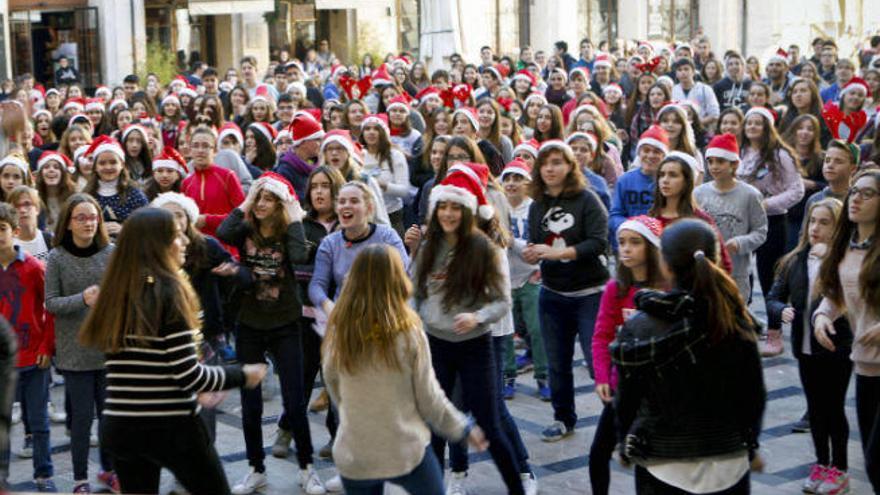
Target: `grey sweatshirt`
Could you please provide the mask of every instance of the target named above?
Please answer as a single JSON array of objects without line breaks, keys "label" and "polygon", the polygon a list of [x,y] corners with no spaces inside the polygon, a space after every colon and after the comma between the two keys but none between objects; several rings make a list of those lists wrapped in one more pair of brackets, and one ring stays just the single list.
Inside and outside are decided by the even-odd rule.
[{"label": "grey sweatshirt", "polygon": [[46,267],[46,280],[45,301],[46,309],[55,316],[56,363],[59,370],[78,371],[100,370],[104,368],[104,354],[98,350],[82,346],[77,341],[78,330],[88,314],[89,308],[84,301],[82,292],[90,286],[99,284],[108,265],[114,245],[108,245],[92,256],[82,257],[75,256],[60,246],[50,252]]},{"label": "grey sweatshirt", "polygon": [[765,242],[768,230],[766,213],[762,205],[763,197],[758,189],[741,181],[737,181],[733,189],[725,192],[718,191],[714,181],[700,185],[694,191],[694,196],[700,208],[715,219],[717,225],[726,242],[736,240],[738,247],[736,254],[730,253],[733,269],[732,275],[743,297],[747,301],[751,290],[749,283],[750,257],[752,253]]},{"label": "grey sweatshirt", "polygon": [[[442,286],[447,262],[468,262],[451,260],[449,256],[450,246],[443,239],[438,249],[427,285],[427,297],[421,298],[417,296],[413,298],[415,307],[423,322],[427,333],[437,338],[452,342],[461,342],[474,338],[491,331],[491,324],[510,314],[512,304],[511,299],[510,278],[504,276],[501,293],[489,295],[489,302],[470,306],[458,305],[448,309],[444,308]],[[453,331],[455,314],[475,312],[479,323],[473,330],[463,335],[457,334]],[[497,268],[502,275],[508,270],[506,257],[500,248],[495,247]],[[419,279],[418,262],[413,264],[412,277],[415,282]]]}]

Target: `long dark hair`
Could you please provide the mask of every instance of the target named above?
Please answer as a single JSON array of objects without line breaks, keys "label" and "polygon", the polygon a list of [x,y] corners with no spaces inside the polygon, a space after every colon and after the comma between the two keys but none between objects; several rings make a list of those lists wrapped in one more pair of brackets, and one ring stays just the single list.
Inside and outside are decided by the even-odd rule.
[{"label": "long dark hair", "polygon": [[253,124],[247,128],[246,132],[250,132],[254,137],[256,148],[256,154],[252,164],[257,167],[263,170],[270,170],[275,166],[277,158],[276,152],[274,146],[264,134],[253,127],[261,124]]},{"label": "long dark hair", "polygon": [[[457,232],[457,241],[451,252],[448,262],[444,268],[445,276],[443,283],[443,304],[447,310],[456,305],[472,305],[489,301],[492,295],[502,292],[503,275],[499,272],[497,260],[498,254],[491,241],[476,227],[476,219],[469,208],[461,207],[462,217]],[[421,299],[427,297],[427,287],[441,243],[445,236],[434,209],[428,223],[425,244],[418,252],[416,263],[418,275],[416,282],[416,292]]]},{"label": "long dark hair", "polygon": [[693,170],[685,161],[680,158],[674,156],[665,158],[658,168],[658,172],[655,175],[654,182],[653,203],[647,215],[657,218],[661,216],[666,205],[666,198],[661,194],[660,187],[660,182],[661,172],[664,166],[669,163],[674,163],[679,165],[682,174],[685,180],[685,184],[680,197],[677,208],[677,212],[680,218],[693,217],[697,208],[696,201],[694,200],[693,193],[695,183]]},{"label": "long dark hair", "polygon": [[661,253],[664,261],[674,275],[676,287],[688,292],[693,298],[706,305],[706,325],[711,343],[717,343],[729,337],[736,337],[748,341],[755,341],[754,332],[744,323],[753,321],[750,316],[736,284],[718,264],[719,254],[718,241],[713,230],[706,222],[696,219],[683,219],[666,228],[661,238]]},{"label": "long dark hair", "polygon": [[[364,131],[368,126],[377,127],[379,136],[377,144],[377,152],[375,157],[380,167],[383,163],[387,163],[389,169],[392,169],[393,163],[392,165],[391,154],[392,144],[387,133],[384,131],[378,123],[369,123],[363,126]],[[368,146],[364,137],[364,132],[361,130],[359,138],[360,143],[368,150]]]},{"label": "long dark hair", "polygon": [[[318,219],[318,213],[311,203],[311,193],[313,178],[319,174],[324,174],[330,182],[331,188],[331,196],[334,207],[340,190],[345,183],[345,180],[340,172],[334,167],[327,165],[321,165],[312,170],[308,177],[305,194],[305,198],[302,198],[304,208],[306,209],[308,218]],[[332,208],[333,214],[336,217],[335,208]]]},{"label": "long dark hair", "polygon": [[[784,141],[780,137],[774,125],[761,115],[763,127],[762,135],[759,144],[759,153],[761,162],[765,165],[774,178],[778,178],[781,174],[780,165],[780,155],[785,152],[790,156],[795,166],[796,170],[800,173],[801,168],[797,153]],[[741,140],[742,146],[740,154],[743,156],[750,145],[750,141],[745,134],[745,128],[749,117],[746,117],[743,122]],[[757,174],[761,167],[755,167],[751,177],[748,178],[747,182],[752,183],[755,181]]]},{"label": "long dark hair", "polygon": [[[132,189],[138,189],[138,185],[130,177],[130,173],[123,160],[114,154],[114,157],[121,162],[121,171],[117,183],[117,192],[120,198],[120,203],[125,203],[127,196]],[[99,176],[97,172],[97,156],[94,156],[95,164],[92,175],[88,180],[83,192],[90,194],[94,197],[98,197],[99,181]]]},{"label": "long dark hair", "polygon": [[[139,162],[143,168],[143,177],[150,177],[152,172],[152,153],[149,144],[149,136],[147,136],[136,127],[135,127],[125,136],[121,143],[125,157],[125,168],[129,170],[130,175],[135,168],[135,162]],[[139,155],[135,157],[129,155],[126,145],[127,142],[134,132],[138,132],[141,136],[142,144],[141,150]]]},{"label": "long dark hair", "polygon": [[[848,218],[849,205],[851,198],[849,194],[844,201],[841,217],[837,223],[828,252],[822,263],[819,273],[819,285],[821,293],[838,307],[844,307],[844,293],[838,271],[839,266],[849,249],[851,239],[858,226]],[[859,294],[865,301],[866,305],[875,315],[880,313],[880,243],[875,239],[869,247],[861,266],[858,280]],[[873,179],[876,187],[880,187],[880,170],[869,169],[861,172],[854,177],[852,185],[865,176]],[[880,214],[875,222],[880,225]],[[875,227],[875,235],[880,229]]]},{"label": "long dark hair", "polygon": [[824,157],[820,140],[822,131],[820,122],[817,117],[811,114],[801,114],[794,118],[789,124],[783,133],[782,138],[786,143],[794,149],[796,149],[797,135],[797,131],[803,122],[807,121],[811,124],[814,134],[813,141],[810,147],[810,157],[806,162],[802,162],[800,171],[803,177],[809,178],[820,174],[823,165]]},{"label": "long dark hair", "polygon": [[98,299],[79,331],[79,340],[82,345],[96,348],[107,353],[114,353],[127,346],[125,339],[130,336],[138,340],[158,336],[162,324],[179,323],[191,329],[199,327],[199,300],[185,276],[181,276],[170,247],[178,234],[173,214],[166,210],[154,208],[141,208],[128,217],[117,239],[116,246],[100,286],[107,287],[112,285],[113,290],[101,290]]},{"label": "long dark hair", "polygon": [[83,193],[75,193],[68,197],[63,206],[56,225],[53,240],[53,247],[62,246],[68,237],[72,235],[69,227],[72,220],[72,211],[79,205],[83,203],[91,204],[95,209],[98,219],[98,224],[94,238],[93,243],[98,249],[102,249],[110,243],[109,237],[106,230],[102,213],[102,208],[98,203],[91,195]]},{"label": "long dark hair", "polygon": [[[540,143],[550,139],[564,139],[564,128],[563,117],[560,108],[553,104],[546,104],[541,106],[536,121],[534,131],[534,138]],[[546,135],[540,132],[537,127],[537,119],[540,115],[540,112],[546,109],[550,112],[551,120],[551,127]]]},{"label": "long dark hair", "polygon": [[[644,288],[661,288],[664,284],[665,280],[660,267],[660,253],[659,248],[639,234],[642,237],[645,244],[646,272],[647,278],[644,282]],[[619,262],[616,270],[617,294],[619,299],[625,298],[629,290],[641,281],[636,280],[631,269]]]}]

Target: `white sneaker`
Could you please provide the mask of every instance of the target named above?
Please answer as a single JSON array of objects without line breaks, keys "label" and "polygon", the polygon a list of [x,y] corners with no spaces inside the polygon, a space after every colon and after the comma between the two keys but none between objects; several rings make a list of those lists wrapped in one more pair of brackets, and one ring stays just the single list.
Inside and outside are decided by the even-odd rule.
[{"label": "white sneaker", "polygon": [[99,440],[98,435],[94,433],[90,435],[90,447],[94,448],[99,446]]},{"label": "white sneaker", "polygon": [[332,493],[338,493],[343,492],[344,488],[339,474],[337,474],[331,478],[324,483],[327,492]]},{"label": "white sneaker", "polygon": [[63,410],[59,411],[55,408],[54,404],[50,401],[47,405],[48,411],[48,415],[51,422],[58,424],[66,422],[67,415]]},{"label": "white sneaker", "polygon": [[522,473],[520,475],[525,495],[537,495],[538,491],[538,483],[536,477],[531,473]]},{"label": "white sneaker", "polygon": [[467,495],[467,491],[465,485],[465,481],[467,477],[467,472],[451,472],[446,490],[446,495]]},{"label": "white sneaker", "polygon": [[22,418],[22,413],[21,406],[20,402],[14,402],[12,407],[11,420],[11,424],[15,425],[21,422]]},{"label": "white sneaker", "polygon": [[300,469],[300,485],[304,492],[309,495],[323,495],[327,493],[327,491],[324,484],[315,470],[313,465],[309,464],[306,469]]},{"label": "white sneaker", "polygon": [[234,495],[248,495],[253,493],[266,487],[268,483],[267,477],[265,473],[260,473],[252,469],[239,483],[232,487],[231,493]]}]

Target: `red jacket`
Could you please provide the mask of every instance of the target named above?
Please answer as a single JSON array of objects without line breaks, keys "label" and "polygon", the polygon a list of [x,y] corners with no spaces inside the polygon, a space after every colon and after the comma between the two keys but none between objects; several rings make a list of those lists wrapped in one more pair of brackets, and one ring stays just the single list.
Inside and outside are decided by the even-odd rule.
[{"label": "red jacket", "polygon": [[45,268],[43,263],[16,246],[17,256],[7,268],[0,267],[0,314],[9,321],[15,331],[18,345],[16,367],[28,367],[36,364],[38,355],[52,355],[54,351],[54,322],[50,314],[45,311]]},{"label": "red jacket", "polygon": [[204,169],[196,171],[182,182],[181,193],[193,199],[197,204],[201,214],[206,215],[206,222],[202,232],[206,234],[214,236],[216,230],[231,210],[240,205],[244,200],[244,195],[238,179],[232,171],[215,165],[210,165]]},{"label": "red jacket", "polygon": [[617,386],[617,374],[612,368],[609,346],[615,339],[617,330],[625,321],[635,309],[634,296],[638,289],[634,286],[629,288],[628,292],[619,298],[617,281],[613,279],[607,282],[600,303],[593,334],[591,348],[592,353],[596,384],[609,384],[613,391]]}]

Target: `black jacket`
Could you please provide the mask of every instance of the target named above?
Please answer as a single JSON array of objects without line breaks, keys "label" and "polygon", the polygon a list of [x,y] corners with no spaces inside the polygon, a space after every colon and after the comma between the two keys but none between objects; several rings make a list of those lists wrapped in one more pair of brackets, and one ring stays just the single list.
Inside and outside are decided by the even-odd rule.
[{"label": "black jacket", "polygon": [[191,283],[199,298],[203,313],[203,320],[202,331],[206,338],[210,339],[223,334],[227,327],[232,325],[233,321],[225,321],[223,304],[228,294],[238,285],[249,285],[251,281],[251,272],[244,267],[240,267],[238,274],[228,279],[213,274],[211,270],[226,262],[235,262],[232,257],[217,240],[209,236],[205,236],[205,253],[206,261],[197,268],[192,266],[185,266],[186,271],[190,278]]},{"label": "black jacket", "polygon": [[[637,293],[635,302],[639,312],[626,322],[610,348],[613,361],[621,375],[615,402],[620,434],[627,456],[635,460],[690,459],[755,450],[766,399],[762,370],[756,343],[732,336],[712,345],[706,328],[707,312],[705,304],[683,291],[677,290],[667,293],[644,290]],[[755,323],[742,321],[742,327],[754,330]]]},{"label": "black jacket", "polygon": [[[782,329],[781,312],[790,305],[795,311],[795,316],[791,324],[791,342],[793,355],[797,358],[803,357],[802,346],[805,310],[810,320],[821,298],[808,302],[809,292],[809,286],[807,265],[809,252],[805,250],[792,261],[783,275],[776,278],[767,298],[768,318],[768,328]],[[853,339],[853,335],[847,318],[841,317],[834,322],[836,334],[831,336],[835,346],[834,354],[844,359],[848,359]],[[830,354],[832,353],[820,345],[814,336],[811,325],[805,330],[809,332],[812,355]]]},{"label": "black jacket", "polygon": [[586,189],[577,193],[558,197],[552,197],[546,194],[540,201],[534,201],[529,210],[529,239],[535,243],[543,243],[554,247],[558,246],[573,247],[577,253],[576,259],[567,261],[543,260],[540,265],[543,285],[552,290],[559,292],[572,292],[603,285],[609,278],[605,254],[608,248],[608,214],[599,197],[591,190]]}]

